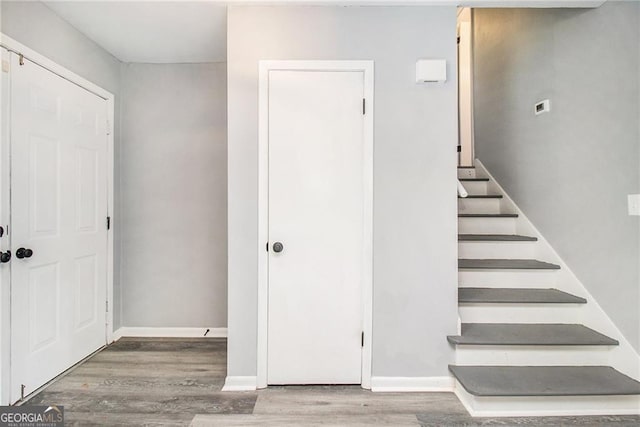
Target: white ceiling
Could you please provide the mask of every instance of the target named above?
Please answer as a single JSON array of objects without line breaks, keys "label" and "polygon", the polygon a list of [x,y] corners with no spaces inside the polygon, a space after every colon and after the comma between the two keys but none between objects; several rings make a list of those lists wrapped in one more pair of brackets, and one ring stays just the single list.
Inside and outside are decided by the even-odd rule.
[{"label": "white ceiling", "polygon": [[227,4],[280,4],[349,5],[435,5],[489,7],[596,7],[606,0],[225,0],[168,0],[139,1],[135,0],[77,0],[73,1],[57,0],[42,1],[58,15],[123,62],[156,63],[226,62],[226,14]]},{"label": "white ceiling", "polygon": [[77,29],[123,62],[156,63],[189,63],[226,61],[226,4],[211,2],[194,2],[180,1],[176,2],[128,1],[49,1],[43,2],[58,15]]}]

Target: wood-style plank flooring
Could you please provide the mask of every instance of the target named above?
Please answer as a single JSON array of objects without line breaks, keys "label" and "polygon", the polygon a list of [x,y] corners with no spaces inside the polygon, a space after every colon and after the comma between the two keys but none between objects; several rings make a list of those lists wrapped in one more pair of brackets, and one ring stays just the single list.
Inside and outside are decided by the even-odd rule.
[{"label": "wood-style plank flooring", "polygon": [[453,393],[372,393],[355,386],[273,387],[256,392],[220,392],[226,373],[226,339],[161,339],[123,338],[64,375],[25,403],[64,405],[66,426],[192,426],[197,427],[230,426],[488,426],[492,425],[509,426],[529,425],[534,426],[640,426],[640,416],[516,418],[476,419],[470,417]]}]

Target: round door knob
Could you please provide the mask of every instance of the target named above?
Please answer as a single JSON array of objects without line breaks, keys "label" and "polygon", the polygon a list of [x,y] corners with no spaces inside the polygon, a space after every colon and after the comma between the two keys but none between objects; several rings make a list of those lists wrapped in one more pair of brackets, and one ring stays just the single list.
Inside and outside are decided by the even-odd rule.
[{"label": "round door knob", "polygon": [[282,243],[280,242],[275,242],[273,245],[273,251],[277,253],[278,253],[282,252],[284,247]]},{"label": "round door knob", "polygon": [[6,263],[10,261],[11,259],[11,252],[9,251],[5,252],[0,252],[0,263]]},{"label": "round door knob", "polygon": [[33,252],[31,249],[19,248],[16,252],[16,257],[20,259],[26,258],[30,258],[33,254]]}]

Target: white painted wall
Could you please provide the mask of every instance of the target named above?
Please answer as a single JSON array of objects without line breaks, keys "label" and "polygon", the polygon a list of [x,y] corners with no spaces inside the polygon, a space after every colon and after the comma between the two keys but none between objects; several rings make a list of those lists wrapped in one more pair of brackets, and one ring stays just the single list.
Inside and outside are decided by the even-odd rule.
[{"label": "white painted wall", "polygon": [[[597,10],[475,10],[475,122],[477,155],[565,261],[634,347],[640,350],[640,220],[627,215],[627,195],[640,192],[640,11],[640,2],[609,2]],[[551,99],[551,112],[535,117],[533,111],[533,103],[546,98]]]},{"label": "white painted wall", "polygon": [[[229,7],[228,18],[228,115],[229,311],[228,375],[240,377],[256,376],[257,278],[257,249],[265,245],[257,239],[258,204],[257,145],[258,131],[258,61],[262,59],[277,60],[375,60],[374,206],[374,246],[373,373],[377,376],[412,377],[447,376],[447,366],[454,358],[445,336],[456,332],[457,313],[456,158],[457,125],[456,64],[456,7]],[[448,64],[448,81],[444,84],[415,85],[415,61],[420,58],[445,58]]]},{"label": "white painted wall", "polygon": [[122,323],[128,327],[226,327],[227,228],[226,211],[226,63],[204,64],[122,64],[122,97],[121,208],[122,243],[121,247]]}]

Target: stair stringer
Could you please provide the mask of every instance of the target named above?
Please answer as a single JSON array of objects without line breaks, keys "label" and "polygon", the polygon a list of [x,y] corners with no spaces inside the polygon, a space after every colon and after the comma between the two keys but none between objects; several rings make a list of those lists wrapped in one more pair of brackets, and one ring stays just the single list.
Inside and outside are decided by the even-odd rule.
[{"label": "stair stringer", "polygon": [[503,195],[504,200],[508,203],[510,211],[519,215],[516,221],[516,233],[533,236],[539,238],[536,247],[537,255],[540,259],[560,265],[561,269],[556,272],[557,276],[556,288],[583,297],[588,301],[581,308],[582,319],[576,319],[586,326],[618,340],[621,343],[610,351],[610,366],[635,379],[640,379],[640,356],[595,299],[560,256],[512,199],[485,167],[480,160],[475,159],[476,167],[482,175],[490,178],[490,183],[498,193]]},{"label": "stair stringer", "polygon": [[[606,364],[613,367],[624,374],[635,379],[640,378],[640,356],[595,299],[560,256],[485,167],[480,160],[476,159],[474,176],[490,178],[487,188],[490,193],[504,195],[500,208],[500,213],[517,213],[515,233],[537,237],[535,252],[538,259],[560,265],[561,269],[555,272],[554,288],[585,298],[587,303],[571,310],[575,317],[571,323],[580,323],[619,341],[619,345],[610,347],[606,355]],[[470,394],[456,381],[456,394],[472,416],[522,416],[585,415],[640,414],[640,396],[598,396],[520,397],[478,397]],[[464,364],[469,364],[469,353],[474,350],[466,350]],[[516,349],[510,348],[504,350],[527,351],[523,348]],[[580,358],[576,358],[576,365],[580,365]],[[558,310],[565,310],[561,306],[556,306]],[[599,350],[599,357],[604,356]]]}]

